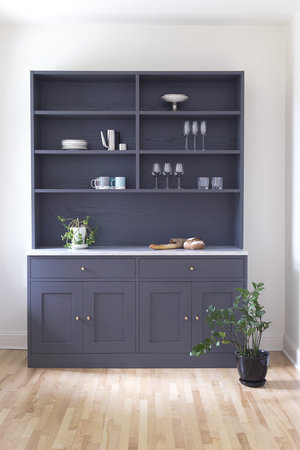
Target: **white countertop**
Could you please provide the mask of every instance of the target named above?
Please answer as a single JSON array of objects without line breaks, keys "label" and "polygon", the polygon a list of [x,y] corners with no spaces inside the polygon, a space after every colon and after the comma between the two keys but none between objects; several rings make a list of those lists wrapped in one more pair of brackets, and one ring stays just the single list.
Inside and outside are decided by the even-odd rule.
[{"label": "white countertop", "polygon": [[126,246],[112,247],[109,246],[105,247],[94,247],[78,250],[72,250],[61,247],[47,248],[32,249],[27,252],[27,256],[178,256],[182,257],[187,256],[240,256],[249,255],[246,250],[234,247],[207,247],[201,250],[187,250],[183,249],[163,250],[154,250],[147,247],[139,246]]}]

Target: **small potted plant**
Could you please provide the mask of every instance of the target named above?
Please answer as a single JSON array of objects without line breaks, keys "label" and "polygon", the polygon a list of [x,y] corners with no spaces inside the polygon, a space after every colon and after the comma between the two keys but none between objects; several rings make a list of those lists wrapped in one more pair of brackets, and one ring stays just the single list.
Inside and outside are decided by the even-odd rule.
[{"label": "small potted plant", "polygon": [[72,249],[82,249],[86,248],[95,242],[95,235],[97,228],[92,229],[88,224],[89,220],[89,216],[82,220],[78,218],[75,219],[71,218],[64,218],[58,215],[58,219],[62,224],[66,230],[65,234],[60,237],[65,241],[64,247]]},{"label": "small potted plant", "polygon": [[212,335],[193,347],[190,355],[199,357],[212,349],[213,345],[218,346],[221,344],[231,344],[236,350],[235,354],[241,383],[250,387],[259,387],[264,385],[269,363],[269,352],[260,349],[261,338],[264,331],[269,328],[271,322],[266,322],[262,320],[265,313],[264,307],[259,304],[258,298],[264,288],[264,284],[252,282],[253,290],[237,288],[240,293],[236,298],[232,306],[228,308],[219,309],[211,305],[206,309],[207,314],[206,318]]}]

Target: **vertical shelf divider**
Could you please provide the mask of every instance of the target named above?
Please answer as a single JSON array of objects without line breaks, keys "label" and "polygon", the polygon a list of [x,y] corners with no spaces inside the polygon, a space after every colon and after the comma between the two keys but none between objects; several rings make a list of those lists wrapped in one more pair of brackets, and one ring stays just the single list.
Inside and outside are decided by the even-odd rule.
[{"label": "vertical shelf divider", "polygon": [[135,122],[136,132],[136,184],[136,189],[140,189],[140,78],[139,74],[136,74],[135,79],[135,85],[136,91],[135,89],[136,101],[136,118]]},{"label": "vertical shelf divider", "polygon": [[30,97],[31,119],[31,211],[32,217],[31,215],[32,231],[32,247],[36,249],[36,221],[35,188],[35,175],[36,171],[35,164],[35,155],[34,151],[36,143],[35,142],[35,123],[34,125],[35,94],[34,75],[32,71],[30,74]]},{"label": "vertical shelf divider", "polygon": [[239,228],[236,233],[236,245],[241,248],[243,248],[243,237],[244,199],[244,73],[241,71],[239,80],[240,82],[239,91],[240,99],[240,109],[239,128],[238,126],[239,134],[239,147],[240,151],[239,164],[239,184],[240,192],[239,199],[238,218],[237,223]]}]

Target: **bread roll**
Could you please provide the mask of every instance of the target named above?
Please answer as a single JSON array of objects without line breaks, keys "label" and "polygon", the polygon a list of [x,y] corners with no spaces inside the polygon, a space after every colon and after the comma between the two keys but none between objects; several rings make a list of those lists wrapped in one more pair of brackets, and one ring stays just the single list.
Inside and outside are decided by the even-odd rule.
[{"label": "bread roll", "polygon": [[195,237],[187,239],[184,243],[183,246],[185,249],[194,250],[202,249],[205,247],[205,243],[204,242],[201,238],[200,238]]}]

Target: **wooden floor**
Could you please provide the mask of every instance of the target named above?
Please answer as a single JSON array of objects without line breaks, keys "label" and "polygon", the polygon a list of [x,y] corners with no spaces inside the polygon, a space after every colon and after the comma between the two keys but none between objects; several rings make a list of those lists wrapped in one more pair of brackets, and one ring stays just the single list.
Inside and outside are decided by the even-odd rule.
[{"label": "wooden floor", "polygon": [[26,365],[26,351],[0,350],[0,450],[21,449],[100,449],[123,450],[224,449],[288,449],[300,449],[300,375],[280,351],[273,353],[265,387],[258,389],[247,388],[239,384],[236,369],[45,369],[28,369]]}]

